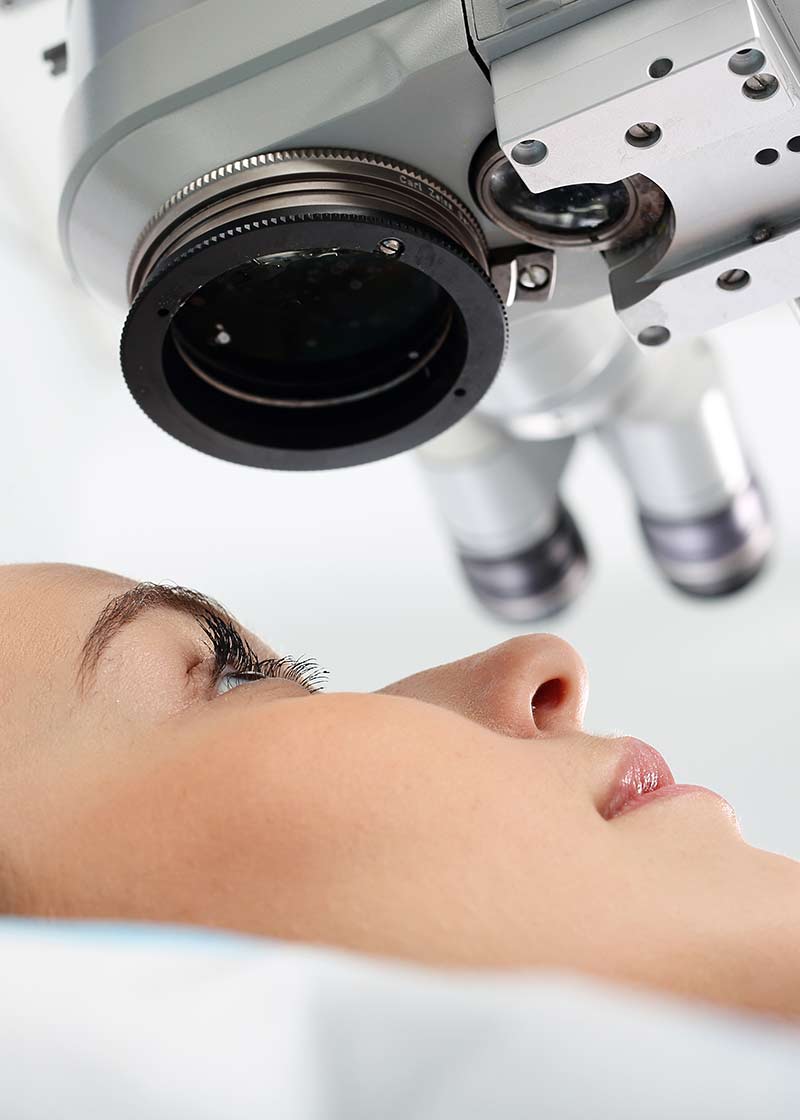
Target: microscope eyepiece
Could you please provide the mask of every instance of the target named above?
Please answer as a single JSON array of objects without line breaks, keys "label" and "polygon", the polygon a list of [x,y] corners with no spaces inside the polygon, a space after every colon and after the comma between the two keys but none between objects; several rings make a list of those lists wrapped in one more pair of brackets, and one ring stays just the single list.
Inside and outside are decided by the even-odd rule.
[{"label": "microscope eyepiece", "polygon": [[504,306],[489,277],[486,242],[474,216],[453,194],[421,173],[365,153],[301,150],[263,154],[225,167],[185,188],[165,205],[141,237],[131,260],[129,283],[132,306],[122,337],[121,358],[128,387],[145,412],[164,429],[199,450],[236,462],[285,469],[316,469],[365,463],[411,448],[443,431],[473,409],[494,378],[506,351],[507,327]]},{"label": "microscope eyepiece", "polygon": [[559,498],[556,508],[553,527],[547,536],[522,551],[503,557],[476,557],[462,552],[458,557],[468,584],[476,598],[487,611],[504,621],[516,624],[533,624],[555,615],[569,606],[583,590],[590,573],[589,559],[582,537],[569,511]]},{"label": "microscope eyepiece", "polygon": [[768,511],[760,488],[754,480],[746,489],[732,498],[724,508],[706,516],[680,520],[659,519],[641,513],[640,520],[645,540],[653,558],[669,581],[684,593],[703,598],[715,598],[729,595],[749,585],[762,571],[770,555],[774,535]]}]

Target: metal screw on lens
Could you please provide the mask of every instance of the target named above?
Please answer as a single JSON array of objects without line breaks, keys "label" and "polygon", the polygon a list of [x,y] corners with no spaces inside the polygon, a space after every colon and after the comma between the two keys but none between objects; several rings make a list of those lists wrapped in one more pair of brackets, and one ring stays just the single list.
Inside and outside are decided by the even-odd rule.
[{"label": "metal screw on lens", "polygon": [[404,244],[396,238],[389,238],[383,240],[378,247],[379,251],[385,255],[390,256],[399,256],[404,250]]},{"label": "metal screw on lens", "polygon": [[521,270],[518,278],[518,282],[520,286],[528,290],[535,291],[546,288],[550,281],[550,270],[541,265],[527,266]]}]

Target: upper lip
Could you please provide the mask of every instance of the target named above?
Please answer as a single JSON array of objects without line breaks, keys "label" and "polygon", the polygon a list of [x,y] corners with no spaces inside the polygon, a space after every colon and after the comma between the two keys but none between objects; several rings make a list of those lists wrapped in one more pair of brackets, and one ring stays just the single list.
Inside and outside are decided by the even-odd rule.
[{"label": "upper lip", "polygon": [[657,750],[638,739],[626,738],[619,741],[622,748],[619,759],[599,807],[602,816],[607,819],[618,816],[635,797],[676,783],[667,763]]}]

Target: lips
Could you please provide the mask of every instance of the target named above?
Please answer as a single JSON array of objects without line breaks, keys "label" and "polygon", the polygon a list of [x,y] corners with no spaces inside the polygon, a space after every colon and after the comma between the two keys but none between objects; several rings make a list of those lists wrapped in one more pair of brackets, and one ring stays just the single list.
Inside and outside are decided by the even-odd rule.
[{"label": "lips", "polygon": [[606,819],[611,819],[652,799],[656,800],[683,787],[677,787],[669,766],[659,752],[644,742],[630,737],[619,741],[622,748],[621,757],[600,808],[601,815]]}]

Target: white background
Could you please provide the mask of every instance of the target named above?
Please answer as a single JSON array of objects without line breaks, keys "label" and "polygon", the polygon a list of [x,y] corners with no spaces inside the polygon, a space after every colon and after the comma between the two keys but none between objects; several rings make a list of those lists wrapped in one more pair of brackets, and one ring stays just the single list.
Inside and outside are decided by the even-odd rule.
[{"label": "white background", "polygon": [[[65,272],[54,233],[58,190],[57,129],[66,94],[65,81],[50,78],[39,52],[63,36],[61,0],[19,0],[14,8],[0,10],[0,67],[4,102],[0,115],[0,465],[0,561],[61,560],[118,570],[134,577],[182,582],[211,593],[284,652],[314,655],[331,670],[331,688],[367,690],[415,670],[486,647],[519,632],[486,619],[468,597],[410,455],[348,471],[311,475],[272,474],[219,462],[187,449],[156,429],[129,398],[118,367],[117,345],[121,317],[94,306]],[[800,761],[796,723],[800,707],[798,578],[800,551],[800,385],[797,374],[800,325],[783,306],[717,332],[737,409],[780,527],[779,549],[770,571],[753,589],[728,602],[704,604],[684,600],[661,583],[640,545],[628,496],[599,449],[587,441],[572,462],[565,491],[595,558],[594,579],[578,605],[549,627],[578,646],[588,664],[593,685],[587,727],[600,732],[628,732],[649,740],[665,754],[679,780],[710,785],[734,803],[749,841],[800,857]]]}]

